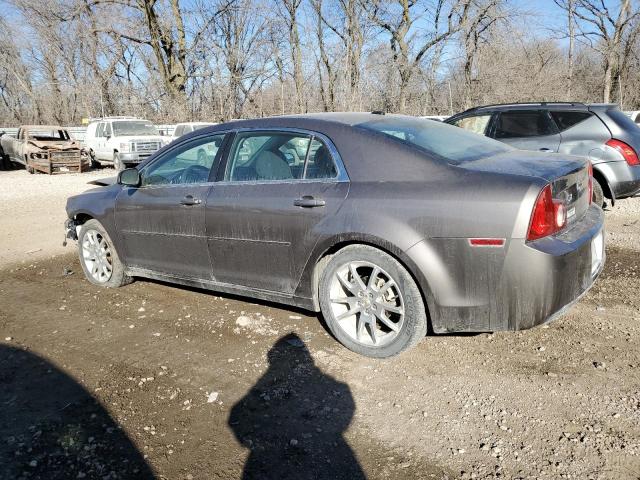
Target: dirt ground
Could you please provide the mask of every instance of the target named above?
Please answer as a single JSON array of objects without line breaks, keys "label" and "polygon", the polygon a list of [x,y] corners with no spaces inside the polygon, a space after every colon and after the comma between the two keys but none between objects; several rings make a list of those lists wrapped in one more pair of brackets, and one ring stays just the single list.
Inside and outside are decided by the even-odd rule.
[{"label": "dirt ground", "polygon": [[569,313],[549,325],[522,332],[429,337],[403,356],[384,361],[362,358],[341,347],[328,334],[320,318],[301,311],[142,280],[120,289],[102,289],[85,282],[73,245],[61,248],[65,195],[83,190],[88,179],[111,175],[110,170],[54,178],[15,171],[0,174],[0,479],[148,478],[167,479],[306,478],[383,479],[523,478],[532,479],[640,479],[640,198],[622,201],[607,212],[607,267],[594,288]]}]

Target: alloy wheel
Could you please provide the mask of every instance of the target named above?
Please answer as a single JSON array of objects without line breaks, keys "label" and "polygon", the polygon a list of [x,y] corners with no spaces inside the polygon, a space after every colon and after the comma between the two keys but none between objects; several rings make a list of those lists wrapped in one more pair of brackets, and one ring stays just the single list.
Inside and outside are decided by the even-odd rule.
[{"label": "alloy wheel", "polygon": [[396,281],[385,271],[381,267],[369,262],[360,261],[348,263],[337,269],[331,280],[330,293],[330,301],[331,309],[337,325],[353,340],[363,345],[377,347],[387,344],[395,338],[402,329],[405,318],[405,309],[403,297]]},{"label": "alloy wheel", "polygon": [[87,271],[96,282],[103,283],[108,282],[112,275],[113,267],[113,261],[110,248],[106,240],[99,231],[91,229],[87,231],[83,237],[82,250],[82,257]]}]

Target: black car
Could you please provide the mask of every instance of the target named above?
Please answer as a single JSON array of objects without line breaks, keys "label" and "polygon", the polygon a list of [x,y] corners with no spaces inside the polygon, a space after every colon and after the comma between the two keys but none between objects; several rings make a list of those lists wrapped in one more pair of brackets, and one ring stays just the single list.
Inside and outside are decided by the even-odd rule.
[{"label": "black car", "polygon": [[551,103],[512,104],[492,105],[473,108],[448,118],[445,122],[495,139],[520,149],[576,155],[589,159],[593,165],[594,185],[594,201],[602,204],[604,196],[614,203],[616,198],[630,197],[640,193],[640,128],[614,104]]},{"label": "black car", "polygon": [[352,350],[369,356],[388,357],[410,347],[425,336],[429,322],[434,332],[513,330],[532,327],[557,315],[591,286],[604,264],[603,211],[593,204],[588,161],[556,154],[541,163],[539,153],[525,152],[446,124],[402,116],[353,113],[279,117],[233,122],[200,129],[173,142],[140,166],[120,172],[117,182],[68,198],[67,236],[78,240],[80,260],[88,280],[99,286],[118,287],[137,277],[146,277],[320,310],[335,337]]}]

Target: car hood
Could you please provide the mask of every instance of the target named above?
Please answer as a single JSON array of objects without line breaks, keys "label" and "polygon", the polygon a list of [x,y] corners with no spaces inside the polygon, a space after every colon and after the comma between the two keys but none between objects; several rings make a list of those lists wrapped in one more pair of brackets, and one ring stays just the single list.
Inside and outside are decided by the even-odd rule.
[{"label": "car hood", "polygon": [[552,153],[541,153],[515,150],[511,150],[506,152],[491,156],[459,163],[457,167],[475,171],[543,178],[546,181],[551,182],[560,177],[584,168],[586,160],[578,157]]},{"label": "car hood", "polygon": [[115,175],[114,177],[110,177],[97,179],[87,182],[87,184],[101,186],[108,186],[113,185],[117,183],[117,178]]}]

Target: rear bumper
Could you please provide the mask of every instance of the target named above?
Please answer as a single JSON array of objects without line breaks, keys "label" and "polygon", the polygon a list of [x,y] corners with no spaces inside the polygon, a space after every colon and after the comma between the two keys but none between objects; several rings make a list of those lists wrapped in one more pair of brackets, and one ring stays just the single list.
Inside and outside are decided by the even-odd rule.
[{"label": "rear bumper", "polygon": [[630,197],[640,193],[640,166],[630,166],[624,161],[616,161],[614,162],[599,163],[593,166],[602,173],[609,183],[612,190],[616,198],[621,198]]},{"label": "rear bumper", "polygon": [[495,305],[496,321],[492,323],[504,329],[515,330],[526,329],[552,320],[558,317],[589,290],[604,267],[605,258],[604,241],[604,214],[599,207],[591,206],[584,219],[572,228],[558,236],[544,238],[530,243],[525,242],[512,245],[505,261],[505,274]]},{"label": "rear bumper", "polygon": [[478,332],[526,329],[553,320],[589,290],[604,266],[604,214],[600,208],[592,205],[583,218],[574,226],[560,235],[527,242],[522,239],[507,240],[505,247],[491,248],[470,247],[468,239],[453,238],[424,240],[405,252],[420,271],[417,276],[421,282],[426,296],[434,332]]}]

